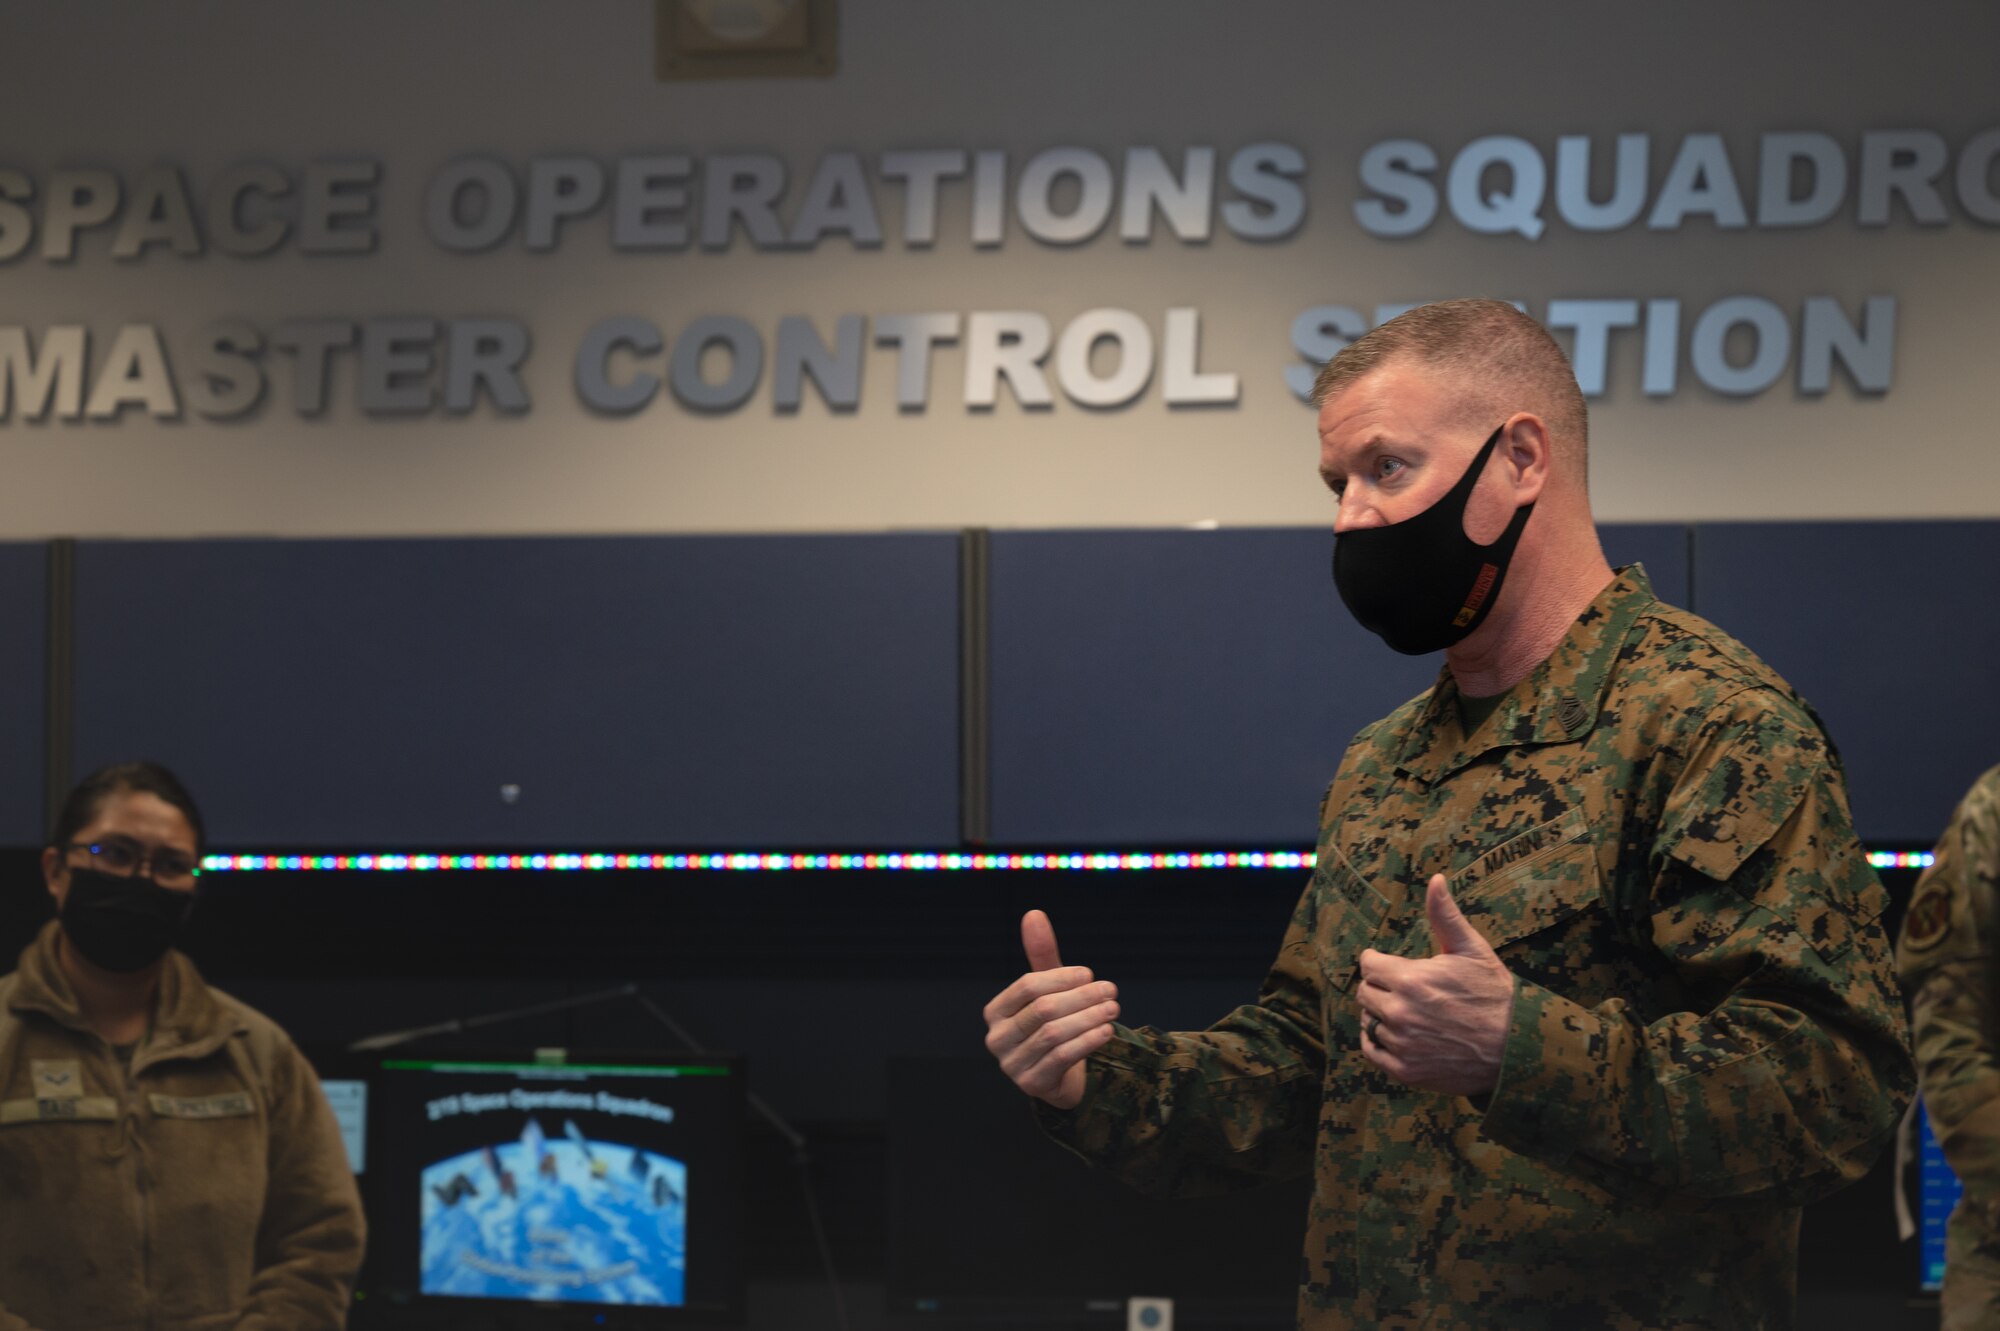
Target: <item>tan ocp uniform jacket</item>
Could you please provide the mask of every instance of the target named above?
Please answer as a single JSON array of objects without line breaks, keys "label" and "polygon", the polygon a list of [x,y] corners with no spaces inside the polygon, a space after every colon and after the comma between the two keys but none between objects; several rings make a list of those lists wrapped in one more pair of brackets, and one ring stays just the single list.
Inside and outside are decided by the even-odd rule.
[{"label": "tan ocp uniform jacket", "polygon": [[132,1057],[129,1073],[110,1046],[85,1025],[56,956],[57,925],[52,922],[21,956],[18,971],[0,979],[0,1331],[334,1331],[342,1326],[363,1249],[364,1227],[357,1191],[333,1114],[310,1065],[271,1020],[205,984],[189,959],[171,952],[163,968],[153,1028]]}]

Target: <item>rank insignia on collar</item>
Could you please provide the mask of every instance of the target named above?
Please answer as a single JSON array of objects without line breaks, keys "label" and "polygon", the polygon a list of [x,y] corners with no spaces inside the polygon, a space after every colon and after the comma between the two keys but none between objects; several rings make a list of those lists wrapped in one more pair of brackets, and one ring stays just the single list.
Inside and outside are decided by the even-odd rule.
[{"label": "rank insignia on collar", "polygon": [[1564,694],[1558,704],[1558,721],[1566,732],[1574,733],[1582,729],[1590,717],[1583,703],[1573,695]]}]

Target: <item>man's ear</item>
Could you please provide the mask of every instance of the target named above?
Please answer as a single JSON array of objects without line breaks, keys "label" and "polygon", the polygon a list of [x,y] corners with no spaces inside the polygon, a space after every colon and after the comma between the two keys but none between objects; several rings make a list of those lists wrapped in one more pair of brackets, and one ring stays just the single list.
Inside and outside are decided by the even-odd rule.
[{"label": "man's ear", "polygon": [[1513,480],[1517,505],[1532,502],[1541,497],[1553,471],[1553,442],[1543,419],[1532,413],[1517,413],[1504,425],[1498,450],[1507,468],[1506,474]]}]

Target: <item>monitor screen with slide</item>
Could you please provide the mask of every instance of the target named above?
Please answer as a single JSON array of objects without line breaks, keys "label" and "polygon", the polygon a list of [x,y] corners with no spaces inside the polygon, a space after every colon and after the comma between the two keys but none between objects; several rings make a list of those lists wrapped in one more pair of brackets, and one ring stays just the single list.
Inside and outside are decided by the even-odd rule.
[{"label": "monitor screen with slide", "polygon": [[369,1258],[358,1293],[357,1311],[367,1323],[389,1325],[646,1327],[729,1323],[740,1319],[744,1294],[742,1175],[743,1074],[740,1060],[710,1055],[621,1054],[523,1049],[471,1055],[374,1054],[321,1068],[335,1112],[366,1127],[349,1135],[370,1223]]}]

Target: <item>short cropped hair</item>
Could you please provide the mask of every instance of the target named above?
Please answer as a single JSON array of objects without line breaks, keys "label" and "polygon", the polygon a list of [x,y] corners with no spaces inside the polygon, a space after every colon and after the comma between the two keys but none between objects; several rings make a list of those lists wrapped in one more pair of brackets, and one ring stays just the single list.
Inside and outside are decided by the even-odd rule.
[{"label": "short cropped hair", "polygon": [[1557,459],[1573,464],[1579,478],[1587,467],[1587,409],[1570,363],[1557,343],[1541,325],[1506,302],[1483,299],[1458,299],[1420,306],[1393,318],[1346,346],[1321,369],[1313,386],[1313,404],[1322,405],[1358,380],[1393,361],[1406,359],[1453,376],[1463,384],[1464,396],[1457,413],[1482,420],[1513,410],[1531,410],[1547,423]]},{"label": "short cropped hair", "polygon": [[115,794],[133,792],[152,794],[180,812],[190,825],[198,850],[206,846],[205,828],[198,806],[177,777],[162,764],[145,760],[115,763],[98,769],[78,783],[65,800],[52,831],[50,845],[64,847],[98,815],[106,801]]}]

